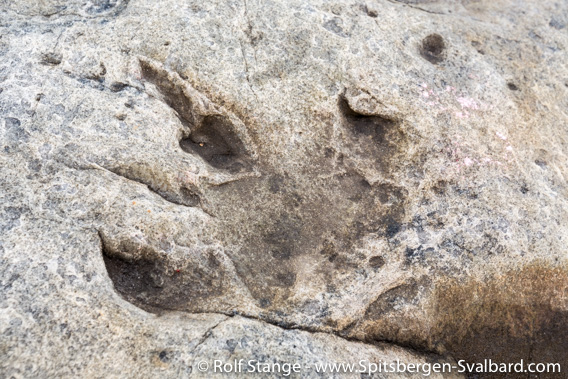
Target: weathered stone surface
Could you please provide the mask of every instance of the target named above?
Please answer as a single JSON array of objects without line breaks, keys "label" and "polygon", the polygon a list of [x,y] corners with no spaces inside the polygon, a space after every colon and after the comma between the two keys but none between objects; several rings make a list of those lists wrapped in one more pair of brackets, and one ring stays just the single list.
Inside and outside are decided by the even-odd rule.
[{"label": "weathered stone surface", "polygon": [[[559,362],[567,368],[568,315],[567,200],[568,5],[559,1],[336,1],[226,2],[124,0],[15,2],[0,0],[0,156],[1,368],[8,376],[172,376],[199,375],[194,363],[209,357],[315,361],[338,361],[364,357],[412,362],[436,359]],[[221,350],[232,339],[240,348]]]}]

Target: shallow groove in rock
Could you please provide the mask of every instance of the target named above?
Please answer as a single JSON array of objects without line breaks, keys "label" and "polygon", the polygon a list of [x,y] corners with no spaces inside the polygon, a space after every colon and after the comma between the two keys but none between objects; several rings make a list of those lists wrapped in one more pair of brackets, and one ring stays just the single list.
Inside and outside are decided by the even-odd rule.
[{"label": "shallow groove in rock", "polygon": [[110,172],[116,175],[133,182],[145,185],[151,192],[159,196],[165,200],[173,204],[178,205],[189,207],[200,207],[201,200],[199,195],[192,192],[186,189],[186,195],[181,198],[181,196],[174,196],[173,194],[155,189],[153,185],[142,180],[129,175],[125,175],[116,169],[106,169]]},{"label": "shallow groove in rock", "polygon": [[193,99],[188,87],[179,76],[149,61],[141,59],[139,61],[143,78],[156,86],[163,97],[164,102],[175,111],[181,123],[189,130],[189,134],[185,136],[179,141],[181,149],[188,153],[197,155],[213,167],[235,173],[245,170],[250,170],[251,166],[250,158],[243,143],[237,134],[233,124],[229,118],[220,114],[201,114],[195,109],[199,108],[193,103],[199,100]]},{"label": "shallow groove in rock", "polygon": [[69,168],[75,170],[97,170],[106,171],[127,180],[127,181],[146,186],[149,191],[157,195],[168,202],[175,205],[193,208],[200,208],[205,213],[212,217],[216,217],[202,206],[200,196],[185,188],[181,188],[182,195],[185,191],[184,199],[180,200],[175,198],[172,194],[156,190],[152,188],[152,185],[142,180],[128,175],[124,175],[119,171],[115,169],[109,169],[92,163],[88,166],[72,164],[67,163],[63,161],[59,162]]}]

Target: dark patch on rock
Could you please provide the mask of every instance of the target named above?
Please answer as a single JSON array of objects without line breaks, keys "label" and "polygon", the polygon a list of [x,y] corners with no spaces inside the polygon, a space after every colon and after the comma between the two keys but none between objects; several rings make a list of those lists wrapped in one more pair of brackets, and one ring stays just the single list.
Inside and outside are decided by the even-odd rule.
[{"label": "dark patch on rock", "polygon": [[326,257],[329,261],[329,262],[333,262],[337,258],[338,254],[333,243],[327,240],[325,240],[323,244],[323,246],[320,252],[320,254],[321,254]]},{"label": "dark patch on rock", "polygon": [[61,64],[62,60],[62,58],[61,54],[55,53],[46,53],[42,55],[40,62],[41,64],[46,65],[55,66]]},{"label": "dark patch on rock", "polygon": [[375,186],[376,190],[376,194],[379,200],[382,204],[399,203],[404,201],[405,197],[404,190],[400,187],[396,186],[389,183],[380,183]]},{"label": "dark patch on rock", "polygon": [[388,118],[380,116],[371,116],[358,113],[352,109],[345,98],[340,98],[340,107],[347,121],[352,132],[357,135],[365,137],[370,137],[377,144],[381,144],[385,142],[385,138],[388,128],[391,128],[393,124],[392,120]]},{"label": "dark patch on rock", "polygon": [[363,114],[354,110],[344,96],[340,96],[338,103],[339,108],[346,131],[346,141],[349,146],[352,146],[353,154],[365,160],[371,160],[385,173],[389,173],[397,164],[396,159],[403,152],[407,138],[401,127],[401,121],[388,116],[376,114],[371,115]]},{"label": "dark patch on rock", "polygon": [[420,247],[414,248],[407,247],[405,251],[405,257],[407,261],[411,261],[417,259],[423,259],[424,257],[424,251],[422,250],[422,246],[418,246]]},{"label": "dark patch on rock", "polygon": [[5,130],[5,136],[8,141],[13,143],[18,142],[27,142],[29,137],[28,132],[21,126],[21,122],[18,118],[11,117],[4,118]]},{"label": "dark patch on rock", "polygon": [[236,347],[238,346],[238,341],[237,341],[234,339],[228,339],[226,342],[227,350],[232,353],[234,352]]},{"label": "dark patch on rock", "polygon": [[16,227],[20,225],[20,221],[21,215],[27,210],[21,207],[7,206],[2,211],[3,218],[0,222],[0,232],[7,232]]},{"label": "dark patch on rock", "polygon": [[440,196],[441,196],[445,195],[449,184],[447,181],[443,180],[439,180],[431,187],[434,193]]},{"label": "dark patch on rock", "polygon": [[105,12],[113,8],[117,5],[118,0],[93,0],[87,10],[90,13],[98,13]]},{"label": "dark patch on rock", "polygon": [[537,165],[541,168],[546,168],[547,166],[547,162],[543,160],[539,159],[537,159],[534,161],[536,165]]},{"label": "dark patch on rock", "polygon": [[381,256],[374,256],[369,259],[369,265],[374,269],[379,269],[384,266],[385,262],[385,259]]},{"label": "dark patch on rock", "polygon": [[421,56],[431,63],[438,64],[442,62],[445,58],[446,45],[444,40],[442,36],[438,34],[434,33],[429,35],[423,39],[420,48],[420,52]]},{"label": "dark patch on rock", "polygon": [[93,0],[88,2],[86,7],[84,8],[87,13],[94,16],[117,16],[123,12],[126,8],[130,0]]},{"label": "dark patch on rock", "polygon": [[481,47],[481,43],[478,41],[472,41],[471,44],[477,51],[479,54],[484,55],[485,53],[485,52]]},{"label": "dark patch on rock", "polygon": [[369,9],[368,6],[363,4],[362,6],[361,4],[361,10],[368,16],[374,18],[378,17],[378,13],[377,11],[373,9]]},{"label": "dark patch on rock", "polygon": [[244,146],[232,129],[229,121],[223,117],[219,116],[207,116],[202,121],[192,132],[189,137],[185,138],[180,141],[180,145],[183,150],[189,152],[194,153],[200,156],[213,167],[228,170],[232,172],[238,172],[248,167]]},{"label": "dark patch on rock", "polygon": [[104,82],[104,78],[107,72],[104,63],[100,62],[98,66],[99,67],[94,68],[90,73],[86,75],[86,79],[96,81],[100,83]]},{"label": "dark patch on rock", "polygon": [[402,224],[393,219],[389,217],[385,219],[385,224],[386,226],[385,231],[385,235],[388,239],[393,237],[400,232],[401,228],[402,228]]},{"label": "dark patch on rock", "polygon": [[198,193],[187,188],[181,186],[180,191],[181,197],[181,201],[179,201],[180,204],[191,207],[196,207],[200,205],[201,203],[201,199]]},{"label": "dark patch on rock", "polygon": [[564,22],[561,18],[557,17],[554,17],[550,20],[549,25],[550,26],[559,30],[564,29],[566,26],[566,22]]},{"label": "dark patch on rock", "polygon": [[478,199],[479,195],[476,188],[474,187],[462,187],[458,185],[453,185],[452,188],[454,192],[458,195],[463,196],[469,199],[473,200]]},{"label": "dark patch on rock", "polygon": [[293,286],[296,280],[296,273],[292,271],[287,271],[289,272],[280,273],[276,275],[277,282],[276,280],[277,285],[283,287],[287,288]]},{"label": "dark patch on rock", "polygon": [[341,18],[337,17],[335,17],[323,23],[323,27],[327,30],[339,36],[344,38],[348,37],[348,35],[344,30],[342,26],[343,22]]},{"label": "dark patch on rock", "polygon": [[169,359],[168,355],[166,351],[161,351],[159,354],[159,358],[162,362],[166,363],[170,360]]},{"label": "dark patch on rock", "polygon": [[182,267],[178,266],[166,257],[147,246],[135,246],[127,241],[110,242],[100,233],[101,238],[103,258],[109,276],[113,283],[116,290],[127,300],[145,310],[156,313],[166,310],[196,310],[194,302],[200,299],[208,299],[222,294],[224,290],[224,273],[221,269],[219,260],[212,252],[203,254],[197,261]]},{"label": "dark patch on rock", "polygon": [[112,92],[119,92],[121,91],[128,86],[126,83],[118,82],[112,82],[109,88]]},{"label": "dark patch on rock", "polygon": [[410,279],[408,282],[395,287],[383,293],[367,307],[365,314],[365,319],[374,319],[383,317],[387,314],[395,310],[395,306],[415,303],[419,290],[419,283],[414,279]]},{"label": "dark patch on rock", "polygon": [[271,193],[275,194],[279,192],[281,192],[282,186],[284,182],[284,178],[282,176],[278,175],[272,175],[268,181],[268,189]]}]

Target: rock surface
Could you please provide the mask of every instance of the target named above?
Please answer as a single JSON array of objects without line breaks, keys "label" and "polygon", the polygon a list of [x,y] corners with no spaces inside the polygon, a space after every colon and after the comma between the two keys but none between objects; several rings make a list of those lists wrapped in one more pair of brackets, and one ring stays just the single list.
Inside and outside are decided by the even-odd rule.
[{"label": "rock surface", "polygon": [[[200,376],[195,363],[205,359],[249,359],[307,364],[356,360],[420,362],[468,360],[559,362],[568,370],[568,200],[568,54],[568,4],[561,1],[456,0],[404,1],[188,1],[170,0],[16,1],[0,0],[0,289],[0,371],[7,377]],[[301,376],[319,376],[312,370]]]}]

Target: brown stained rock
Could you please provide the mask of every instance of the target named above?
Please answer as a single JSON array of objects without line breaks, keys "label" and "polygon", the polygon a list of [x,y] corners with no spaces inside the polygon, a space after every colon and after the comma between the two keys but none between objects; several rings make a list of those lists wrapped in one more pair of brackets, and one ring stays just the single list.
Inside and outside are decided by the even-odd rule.
[{"label": "brown stained rock", "polygon": [[[396,341],[412,348],[448,354],[456,359],[471,362],[481,362],[485,359],[491,359],[496,362],[516,362],[522,359],[527,363],[537,363],[546,362],[566,364],[566,326],[568,315],[565,310],[566,300],[563,294],[568,288],[568,275],[565,267],[552,267],[548,265],[534,264],[519,270],[511,270],[500,275],[482,280],[475,279],[468,281],[444,279],[432,285],[432,280],[424,278],[398,286],[379,296],[367,309],[362,323],[345,331],[345,335],[379,341]],[[405,307],[404,316],[397,317],[396,307]],[[493,374],[489,377],[508,377]],[[422,330],[415,327],[421,324]]]},{"label": "brown stained rock", "polygon": [[535,263],[518,270],[512,270],[484,281],[473,280],[468,283],[445,283],[436,289],[436,305],[439,309],[437,318],[438,330],[433,336],[436,341],[444,341],[445,348],[457,359],[465,359],[472,362],[482,360],[486,355],[502,362],[511,362],[521,358],[528,362],[557,362],[564,366],[568,363],[566,354],[568,333],[566,327],[568,320],[568,315],[564,293],[568,288],[568,272],[566,267]]}]

